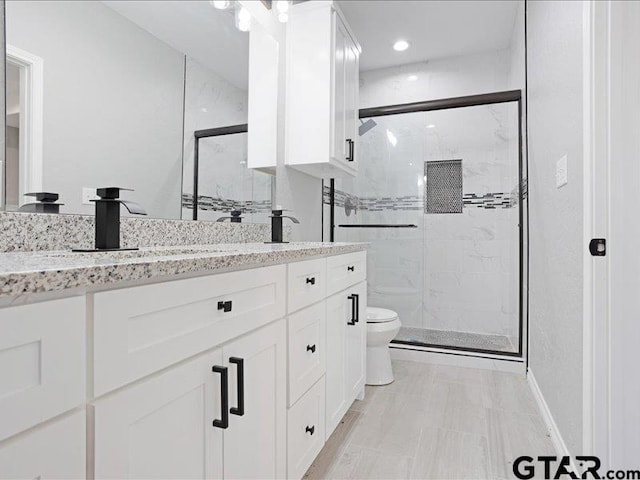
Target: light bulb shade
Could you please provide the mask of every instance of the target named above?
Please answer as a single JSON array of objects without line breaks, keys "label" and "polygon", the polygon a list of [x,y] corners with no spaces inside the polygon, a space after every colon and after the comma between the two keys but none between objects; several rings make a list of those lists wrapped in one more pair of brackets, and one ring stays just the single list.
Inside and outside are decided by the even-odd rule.
[{"label": "light bulb shade", "polygon": [[238,4],[235,11],[235,23],[237,28],[241,31],[246,32],[250,31],[252,19],[251,14],[247,8],[243,6]]},{"label": "light bulb shade", "polygon": [[276,0],[275,3],[276,10],[280,13],[287,13],[289,9],[290,5],[290,1],[288,0]]},{"label": "light bulb shade", "polygon": [[210,0],[210,4],[217,9],[223,10],[228,8],[231,4],[231,0]]}]

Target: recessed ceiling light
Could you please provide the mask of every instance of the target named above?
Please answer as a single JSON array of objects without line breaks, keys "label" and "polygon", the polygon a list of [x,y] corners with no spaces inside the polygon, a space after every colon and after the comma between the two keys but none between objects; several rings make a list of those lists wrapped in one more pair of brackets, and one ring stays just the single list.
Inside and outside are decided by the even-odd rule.
[{"label": "recessed ceiling light", "polygon": [[393,47],[395,51],[404,51],[408,49],[409,48],[409,44],[407,41],[403,40],[399,40],[394,43]]},{"label": "recessed ceiling light", "polygon": [[430,124],[425,128],[431,129],[435,128],[435,125],[434,124]]},{"label": "recessed ceiling light", "polygon": [[407,78],[408,81],[416,81],[418,79],[417,75],[409,75]]},{"label": "recessed ceiling light", "polygon": [[222,10],[227,9],[230,5],[230,0],[213,0],[209,3],[217,9],[221,9]]}]

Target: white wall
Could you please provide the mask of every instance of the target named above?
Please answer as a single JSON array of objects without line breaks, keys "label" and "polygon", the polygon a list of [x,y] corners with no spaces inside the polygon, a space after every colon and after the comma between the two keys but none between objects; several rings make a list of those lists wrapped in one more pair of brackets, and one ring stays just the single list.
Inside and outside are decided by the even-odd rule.
[{"label": "white wall", "polygon": [[[459,57],[454,57],[361,72],[360,77],[360,107],[364,108],[462,96],[494,92],[507,89],[507,78],[509,70],[509,50],[503,50]],[[412,81],[408,78],[413,74],[418,78]]]},{"label": "white wall", "polygon": [[[582,299],[583,270],[582,266],[583,194],[582,182],[583,142],[583,75],[582,52],[583,2],[528,2],[527,23],[528,101],[530,244],[530,319],[529,364],[571,454],[582,454],[582,362],[583,316]],[[569,184],[558,189],[555,183],[556,161],[564,155],[568,157]]]},{"label": "white wall", "polygon": [[7,27],[7,43],[44,58],[44,186],[46,190],[60,192],[65,211],[76,213],[93,213],[93,206],[81,204],[82,187],[119,186],[132,188],[137,191],[127,193],[126,198],[139,201],[152,217],[179,218],[180,210],[184,56],[99,2],[51,2],[9,1],[6,5]]}]

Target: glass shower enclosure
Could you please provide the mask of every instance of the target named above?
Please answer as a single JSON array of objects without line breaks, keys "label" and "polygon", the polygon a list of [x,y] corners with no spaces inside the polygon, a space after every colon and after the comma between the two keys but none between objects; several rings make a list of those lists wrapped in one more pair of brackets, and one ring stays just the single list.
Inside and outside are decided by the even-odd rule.
[{"label": "glass shower enclosure", "polygon": [[370,242],[368,253],[369,305],[391,309],[398,313],[402,327],[394,342],[419,347],[432,347],[522,357],[526,272],[526,190],[526,163],[523,159],[520,90],[483,95],[361,110],[359,149],[359,174],[356,178],[337,179],[325,183],[325,240]]}]

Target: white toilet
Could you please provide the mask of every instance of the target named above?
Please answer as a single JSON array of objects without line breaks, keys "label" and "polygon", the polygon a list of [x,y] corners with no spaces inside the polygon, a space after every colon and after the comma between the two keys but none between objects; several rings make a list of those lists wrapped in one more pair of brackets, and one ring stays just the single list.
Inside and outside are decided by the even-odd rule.
[{"label": "white toilet", "polygon": [[372,307],[367,307],[367,360],[366,385],[386,385],[394,381],[389,348],[389,343],[397,334],[401,326],[401,323],[396,312],[387,309]]}]

